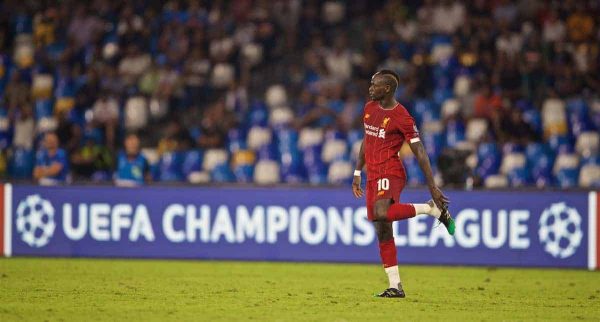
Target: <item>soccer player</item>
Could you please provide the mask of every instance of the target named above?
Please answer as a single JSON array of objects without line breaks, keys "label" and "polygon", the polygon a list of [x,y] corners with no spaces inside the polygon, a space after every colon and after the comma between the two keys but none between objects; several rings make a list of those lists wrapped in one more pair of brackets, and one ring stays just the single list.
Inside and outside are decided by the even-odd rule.
[{"label": "soccer player", "polygon": [[[398,270],[397,253],[393,235],[392,222],[411,218],[418,214],[430,215],[442,222],[450,234],[454,234],[455,224],[447,208],[449,200],[435,184],[428,156],[421,141],[414,120],[403,106],[395,100],[394,95],[400,79],[393,71],[381,70],[372,76],[369,92],[370,101],[366,103],[363,116],[365,136],[361,145],[352,186],[355,197],[360,198],[364,195],[361,185],[361,171],[366,164],[367,169],[366,199],[368,219],[374,223],[379,243],[380,255],[389,280],[389,288],[377,296],[382,297],[401,298],[405,297]],[[405,141],[407,141],[425,176],[432,199],[426,203],[400,203],[400,195],[406,183],[406,174],[398,153]]]}]

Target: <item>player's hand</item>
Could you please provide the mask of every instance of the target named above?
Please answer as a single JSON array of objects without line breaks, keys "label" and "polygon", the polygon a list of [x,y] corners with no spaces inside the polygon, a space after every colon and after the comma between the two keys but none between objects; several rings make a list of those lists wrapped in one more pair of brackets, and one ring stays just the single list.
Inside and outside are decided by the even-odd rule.
[{"label": "player's hand", "polygon": [[363,191],[361,187],[361,176],[354,176],[353,178],[352,187],[353,193],[356,198],[359,198],[363,196]]},{"label": "player's hand", "polygon": [[444,195],[440,189],[436,186],[430,190],[432,198],[435,203],[439,209],[443,209],[448,206],[449,200],[445,195]]}]

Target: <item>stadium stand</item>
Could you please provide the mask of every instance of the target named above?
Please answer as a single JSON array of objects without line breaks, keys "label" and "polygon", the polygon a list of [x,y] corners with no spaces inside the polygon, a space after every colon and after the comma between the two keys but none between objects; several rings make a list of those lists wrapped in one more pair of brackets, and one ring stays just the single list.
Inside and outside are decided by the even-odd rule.
[{"label": "stadium stand", "polygon": [[[78,174],[74,180],[112,182],[115,165],[97,159],[118,156],[126,133],[137,132],[155,181],[202,183],[213,182],[335,184],[349,184],[362,132],[362,110],[371,74],[381,68],[393,69],[402,78],[396,97],[407,107],[418,123],[428,153],[434,163],[446,148],[467,151],[476,187],[600,187],[599,139],[600,115],[600,6],[597,1],[367,1],[236,0],[226,1],[19,1],[9,0],[0,2],[0,173],[10,180],[31,180],[35,156],[44,133],[55,130],[71,162],[90,163],[92,168]],[[410,185],[423,185],[423,177],[413,159],[404,157]],[[80,154],[89,138],[97,145],[107,152]],[[435,167],[438,179],[445,167]]]}]

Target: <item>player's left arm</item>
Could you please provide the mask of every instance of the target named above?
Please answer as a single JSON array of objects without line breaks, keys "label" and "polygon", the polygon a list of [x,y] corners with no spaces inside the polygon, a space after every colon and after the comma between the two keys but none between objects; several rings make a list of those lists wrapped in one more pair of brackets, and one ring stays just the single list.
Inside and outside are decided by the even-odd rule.
[{"label": "player's left arm", "polygon": [[419,133],[414,120],[406,110],[400,110],[401,115],[398,119],[398,125],[400,130],[408,142],[410,147],[418,162],[419,166],[424,174],[430,192],[433,200],[440,209],[442,209],[447,206],[449,200],[436,185],[434,179],[429,158],[419,136]]},{"label": "player's left arm", "polygon": [[418,137],[410,140],[409,145],[412,151],[416,158],[421,169],[425,176],[429,190],[434,201],[439,208],[442,209],[448,205],[449,200],[437,186],[434,180],[429,158],[423,145]]}]

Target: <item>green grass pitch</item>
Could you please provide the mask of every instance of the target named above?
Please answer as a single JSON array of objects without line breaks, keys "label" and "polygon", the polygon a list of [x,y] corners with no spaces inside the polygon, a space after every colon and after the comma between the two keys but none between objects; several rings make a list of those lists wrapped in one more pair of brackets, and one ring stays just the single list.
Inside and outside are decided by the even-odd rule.
[{"label": "green grass pitch", "polygon": [[240,262],[83,259],[0,258],[0,321],[111,321],[115,320],[144,321],[152,320],[203,321],[388,321],[393,319],[409,321],[438,320],[452,321],[541,320],[600,320],[600,273],[576,270],[406,266],[399,267],[407,295],[405,299],[373,299],[372,294],[383,290],[387,285],[387,279],[380,265]]}]

